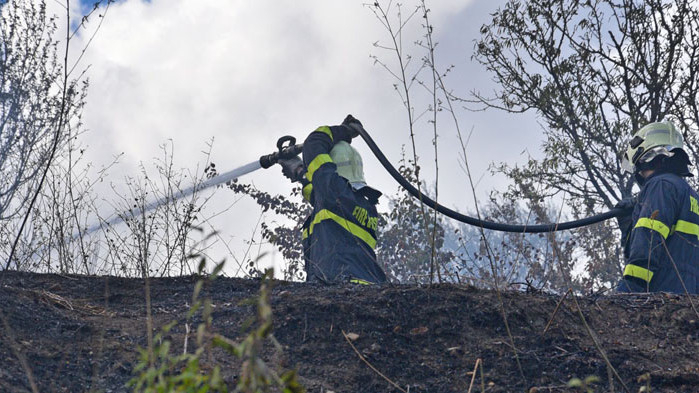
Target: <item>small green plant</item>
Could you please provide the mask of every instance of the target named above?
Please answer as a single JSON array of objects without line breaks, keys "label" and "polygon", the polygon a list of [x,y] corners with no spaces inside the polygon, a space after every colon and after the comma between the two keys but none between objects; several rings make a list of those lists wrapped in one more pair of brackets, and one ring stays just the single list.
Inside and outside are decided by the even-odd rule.
[{"label": "small green plant", "polygon": [[568,383],[567,382],[568,387],[574,388],[580,392],[585,393],[593,393],[595,388],[595,384],[601,380],[598,377],[593,375],[594,376],[589,376],[582,380],[578,378],[574,378],[570,379]]},{"label": "small green plant", "polygon": [[210,275],[204,276],[206,260],[202,258],[199,264],[198,273],[202,278],[196,282],[193,293],[193,302],[187,314],[187,328],[192,318],[201,310],[202,323],[197,327],[197,350],[193,353],[187,353],[187,338],[185,338],[185,348],[183,354],[177,355],[171,353],[171,340],[164,339],[177,322],[172,322],[164,326],[154,338],[152,348],[139,348],[140,358],[134,369],[136,376],[126,384],[137,393],[157,393],[184,392],[188,393],[213,392],[228,392],[228,388],[221,377],[220,366],[216,365],[209,371],[203,370],[200,365],[200,360],[210,346],[205,340],[212,323],[212,310],[210,298],[200,299],[199,295],[205,283],[213,281],[224,267],[224,262],[219,263]]},{"label": "small green plant", "polygon": [[[271,269],[266,271],[263,278],[259,296],[246,300],[243,304],[256,305],[257,315],[245,323],[246,329],[251,329],[241,343],[237,343],[219,334],[211,333],[212,319],[212,306],[210,298],[199,299],[203,286],[215,279],[224,267],[223,262],[216,266],[210,275],[197,281],[194,288],[192,305],[187,315],[187,327],[194,316],[200,312],[202,321],[198,326],[196,332],[197,350],[193,353],[187,353],[187,334],[184,353],[177,355],[171,353],[171,341],[164,339],[177,322],[172,322],[163,327],[154,338],[152,348],[139,348],[140,359],[134,369],[136,376],[126,384],[136,393],[157,393],[184,392],[189,393],[226,392],[230,391],[221,375],[221,368],[218,364],[206,369],[200,366],[200,361],[212,347],[218,347],[243,361],[235,392],[244,393],[264,393],[272,391],[280,391],[284,393],[302,393],[306,390],[298,383],[296,372],[291,370],[285,371],[280,375],[266,364],[261,355],[265,341],[271,341],[279,353],[283,349],[273,336],[272,311],[269,301],[269,284],[274,273]],[[206,261],[202,258],[197,271],[203,277]]]},{"label": "small green plant", "polygon": [[247,321],[245,325],[251,330],[241,343],[237,344],[220,335],[214,335],[213,344],[243,360],[242,368],[240,373],[236,392],[249,393],[264,393],[270,391],[270,387],[279,387],[283,393],[302,393],[306,391],[297,380],[296,372],[292,370],[285,371],[280,375],[268,366],[261,357],[264,341],[271,341],[277,352],[281,353],[282,347],[273,335],[272,310],[269,301],[269,292],[273,269],[268,269],[264,274],[259,296],[242,302],[244,304],[255,305],[257,309],[256,316]]},{"label": "small green plant", "polygon": [[160,333],[155,336],[155,344],[152,358],[147,349],[139,349],[140,359],[134,370],[138,375],[126,385],[132,387],[134,392],[152,393],[181,392],[228,392],[228,388],[220,375],[220,366],[215,366],[208,374],[201,369],[199,362],[205,350],[204,347],[199,347],[194,354],[186,353],[175,355],[170,352],[171,341],[162,339],[176,323],[172,322],[161,329]]}]

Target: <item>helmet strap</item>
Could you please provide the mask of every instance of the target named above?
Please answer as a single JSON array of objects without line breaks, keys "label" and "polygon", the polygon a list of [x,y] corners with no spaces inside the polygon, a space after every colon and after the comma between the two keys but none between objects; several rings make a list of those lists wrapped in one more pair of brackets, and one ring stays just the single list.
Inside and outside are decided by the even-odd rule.
[{"label": "helmet strap", "polygon": [[646,179],[642,176],[641,177],[640,171],[634,174],[634,178],[639,187],[643,187],[643,186],[645,183]]}]

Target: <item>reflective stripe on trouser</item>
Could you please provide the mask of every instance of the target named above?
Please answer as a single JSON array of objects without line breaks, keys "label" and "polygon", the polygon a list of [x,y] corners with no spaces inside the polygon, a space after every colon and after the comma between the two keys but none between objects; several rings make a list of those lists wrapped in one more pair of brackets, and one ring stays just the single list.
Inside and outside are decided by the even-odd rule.
[{"label": "reflective stripe on trouser", "polygon": [[329,219],[337,223],[353,235],[366,243],[370,248],[375,249],[377,241],[370,233],[351,221],[340,216],[324,208],[315,215],[308,229],[304,229],[302,233],[302,239],[305,239],[312,234],[315,225]]},{"label": "reflective stripe on trouser", "polygon": [[649,283],[652,278],[654,273],[650,270],[633,264],[627,264],[624,270],[624,276],[628,276],[637,278]]}]

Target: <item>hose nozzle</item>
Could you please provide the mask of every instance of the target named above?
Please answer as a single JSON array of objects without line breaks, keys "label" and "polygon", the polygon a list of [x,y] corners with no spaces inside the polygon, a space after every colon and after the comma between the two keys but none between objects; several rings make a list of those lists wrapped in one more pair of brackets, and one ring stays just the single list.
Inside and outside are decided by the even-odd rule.
[{"label": "hose nozzle", "polygon": [[287,159],[296,156],[302,152],[303,144],[296,144],[296,139],[292,136],[287,136],[280,137],[277,143],[278,151],[267,155],[262,156],[259,160],[261,167],[266,169],[277,163],[281,159]]}]

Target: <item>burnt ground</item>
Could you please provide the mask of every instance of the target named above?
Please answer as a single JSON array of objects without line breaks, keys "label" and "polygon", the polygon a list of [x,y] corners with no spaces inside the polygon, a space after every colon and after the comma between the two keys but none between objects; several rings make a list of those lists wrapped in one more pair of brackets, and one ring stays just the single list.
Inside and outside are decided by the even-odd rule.
[{"label": "burnt ground", "polygon": [[[543,334],[561,296],[507,292],[502,295],[526,383],[519,372],[502,318],[497,293],[468,287],[441,285],[430,288],[411,286],[330,286],[276,282],[271,293],[275,336],[283,346],[283,355],[269,355],[268,362],[298,370],[299,379],[309,392],[400,392],[365,363],[343,336],[342,331],[359,335],[353,343],[366,361],[407,392],[467,392],[476,360],[482,359],[485,389],[489,392],[573,392],[565,384],[573,377],[599,376],[600,380],[595,392],[625,391],[618,381],[610,388],[607,367],[583,323],[571,298],[566,298],[547,332]],[[129,391],[125,386],[138,359],[137,347],[146,345],[146,318],[143,280],[108,277],[65,276],[0,271],[0,392],[30,392],[29,372],[39,392]],[[582,311],[605,353],[630,392],[636,393],[645,383],[638,378],[649,373],[652,392],[699,392],[699,323],[687,297],[663,294],[647,296],[621,295],[579,298]],[[261,281],[219,277],[205,292],[214,301],[213,330],[237,341],[243,338],[242,324],[255,312],[254,307],[238,303],[257,294]],[[172,321],[179,321],[170,334],[174,350],[182,351],[186,317],[196,277],[152,279],[152,307],[156,328]],[[230,386],[234,388],[239,361],[217,352],[213,360],[223,366],[223,373]],[[481,372],[477,372],[473,392],[481,392]]]}]

